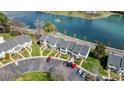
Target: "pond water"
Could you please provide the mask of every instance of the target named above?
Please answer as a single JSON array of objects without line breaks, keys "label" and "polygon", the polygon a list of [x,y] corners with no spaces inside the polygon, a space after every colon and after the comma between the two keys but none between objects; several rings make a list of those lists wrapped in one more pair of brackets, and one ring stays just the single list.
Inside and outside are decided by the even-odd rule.
[{"label": "pond water", "polygon": [[17,12],[5,12],[6,15],[11,19],[19,20],[20,21],[24,23],[31,28],[35,29],[35,25],[34,24],[38,18],[39,19],[45,21],[50,21],[56,25],[58,31],[62,33],[65,33],[70,36],[75,36],[80,39],[84,39],[90,41],[90,42],[94,42],[98,41],[102,42],[111,47],[120,49],[124,49],[124,16],[120,15],[113,15],[105,18],[93,19],[77,18],[64,16],[60,16],[56,15],[48,14],[40,12],[30,11],[25,12],[21,11],[22,12],[15,11]]}]

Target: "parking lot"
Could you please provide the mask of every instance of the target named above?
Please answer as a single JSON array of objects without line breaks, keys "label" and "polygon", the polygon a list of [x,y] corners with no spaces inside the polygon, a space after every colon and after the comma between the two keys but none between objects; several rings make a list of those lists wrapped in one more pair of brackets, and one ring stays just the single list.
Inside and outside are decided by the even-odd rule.
[{"label": "parking lot", "polygon": [[16,62],[12,62],[1,67],[0,70],[0,80],[11,80],[11,78],[17,76],[15,75],[19,75],[27,72],[36,71],[46,72],[55,73],[55,74],[63,76],[65,81],[84,81],[85,79],[86,78],[82,78],[79,74],[78,76],[77,72],[79,68],[77,67],[73,69],[70,67],[63,65],[64,61],[56,59],[52,59],[50,63],[48,63],[46,62],[46,58],[42,57],[36,57],[32,58],[28,58],[21,60],[20,60],[15,63]]}]

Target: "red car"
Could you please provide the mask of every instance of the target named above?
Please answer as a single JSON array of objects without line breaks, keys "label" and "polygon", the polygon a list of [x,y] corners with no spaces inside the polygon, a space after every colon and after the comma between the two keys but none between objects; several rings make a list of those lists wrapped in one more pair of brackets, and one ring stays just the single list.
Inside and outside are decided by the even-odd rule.
[{"label": "red car", "polygon": [[71,66],[72,69],[75,69],[77,65],[74,63],[72,63]]},{"label": "red car", "polygon": [[50,63],[52,59],[51,57],[48,57],[47,60],[48,63]]}]

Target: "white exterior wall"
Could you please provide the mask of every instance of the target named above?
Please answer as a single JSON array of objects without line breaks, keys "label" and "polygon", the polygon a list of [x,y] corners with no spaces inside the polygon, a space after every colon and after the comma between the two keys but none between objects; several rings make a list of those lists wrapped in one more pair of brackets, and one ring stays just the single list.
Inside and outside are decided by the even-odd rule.
[{"label": "white exterior wall", "polygon": [[67,54],[67,49],[65,50],[60,48],[60,52],[61,52],[65,54]]},{"label": "white exterior wall", "polygon": [[5,56],[5,52],[2,51],[0,54],[0,58],[4,58]]},{"label": "white exterior wall", "polygon": [[79,54],[72,53],[72,55],[76,57],[77,58],[81,57],[79,55]]},{"label": "white exterior wall", "polygon": [[88,56],[91,48],[90,47],[86,55],[86,56],[79,54],[81,58],[82,57],[85,58],[86,60]]}]

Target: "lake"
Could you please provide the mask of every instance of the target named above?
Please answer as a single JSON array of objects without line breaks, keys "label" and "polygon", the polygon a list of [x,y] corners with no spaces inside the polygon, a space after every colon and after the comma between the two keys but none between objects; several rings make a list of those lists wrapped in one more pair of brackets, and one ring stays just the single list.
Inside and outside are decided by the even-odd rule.
[{"label": "lake", "polygon": [[62,33],[65,33],[70,36],[75,36],[80,39],[84,39],[91,42],[102,42],[111,47],[115,48],[122,49],[124,50],[124,16],[117,15],[113,15],[105,18],[93,19],[77,18],[64,16],[60,16],[56,15],[48,14],[40,12],[30,11],[25,12],[21,11],[22,12],[15,11],[17,12],[5,12],[6,15],[11,19],[19,20],[20,21],[24,23],[28,26],[33,29],[35,29],[35,25],[34,24],[37,19],[39,19],[45,21],[49,21],[55,24],[57,28],[58,31]]}]

